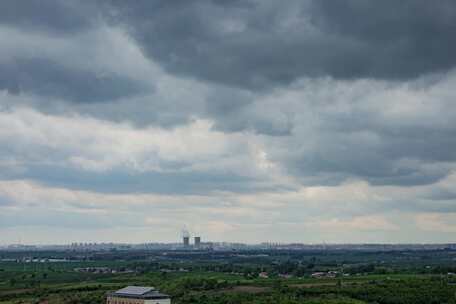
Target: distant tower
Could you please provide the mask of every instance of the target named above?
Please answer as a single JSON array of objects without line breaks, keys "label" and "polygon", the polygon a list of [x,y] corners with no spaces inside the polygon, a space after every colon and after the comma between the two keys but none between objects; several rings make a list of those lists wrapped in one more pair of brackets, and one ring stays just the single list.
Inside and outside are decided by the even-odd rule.
[{"label": "distant tower", "polygon": [[201,237],[197,236],[195,236],[194,239],[194,243],[195,247],[200,247],[201,243]]}]

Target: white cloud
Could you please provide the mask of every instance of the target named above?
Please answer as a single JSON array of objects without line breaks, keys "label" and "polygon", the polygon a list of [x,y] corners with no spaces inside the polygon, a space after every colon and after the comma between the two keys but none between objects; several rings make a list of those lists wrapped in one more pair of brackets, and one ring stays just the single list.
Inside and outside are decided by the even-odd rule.
[{"label": "white cloud", "polygon": [[419,230],[426,231],[445,233],[450,232],[452,233],[456,232],[456,212],[448,213],[444,214],[440,213],[421,213],[415,216],[416,225]]},{"label": "white cloud", "polygon": [[[3,146],[7,146],[14,150],[16,154],[7,156],[15,157],[17,162],[54,162],[76,167],[91,171],[103,171],[118,167],[125,167],[133,171],[167,170],[165,162],[182,162],[187,166],[206,167],[202,164],[210,164],[214,166],[218,160],[233,157],[233,153],[245,153],[249,158],[249,151],[243,149],[247,139],[237,134],[226,134],[212,130],[210,121],[204,120],[195,120],[190,125],[167,129],[152,127],[137,129],[127,124],[119,124],[76,115],[70,116],[56,116],[43,114],[29,108],[18,108],[13,110],[0,112],[0,141]],[[10,160],[10,165],[15,165],[14,161]]]},{"label": "white cloud", "polygon": [[345,220],[340,219],[334,218],[336,219],[325,220],[317,223],[321,228],[325,230],[335,231],[346,230],[344,231],[350,230],[361,231],[365,230],[370,231],[394,230],[398,230],[401,228],[399,226],[389,221],[385,217],[381,216],[360,216]]},{"label": "white cloud", "polygon": [[[415,219],[420,230],[436,232],[452,232],[454,228],[451,220],[453,215],[442,212],[415,212],[420,207],[421,198],[449,182],[443,181],[432,186],[417,186],[413,188],[406,188],[393,186],[379,187],[356,181],[337,186],[327,187],[316,186],[304,187],[297,191],[243,193],[225,192],[215,192],[205,195],[189,195],[133,193],[118,194],[66,189],[46,186],[30,181],[0,181],[0,201],[8,204],[0,204],[3,225],[0,230],[7,230],[14,226],[19,231],[25,231],[31,224],[42,228],[61,225],[61,219],[72,218],[71,223],[62,224],[70,230],[75,225],[86,225],[94,238],[103,239],[103,231],[124,229],[128,230],[135,229],[143,233],[136,238],[143,241],[173,239],[179,232],[183,225],[187,225],[191,231],[201,234],[205,239],[220,240],[237,240],[251,242],[268,241],[291,229],[307,232],[302,234],[282,235],[281,239],[285,241],[317,241],[319,237],[327,241],[347,242],[364,240],[358,233],[367,233],[375,235],[381,232],[388,233],[397,232],[394,240],[398,242],[407,241],[407,235],[400,232],[404,229],[410,229],[407,218]],[[151,236],[149,232],[158,229],[163,233],[160,237]],[[418,236],[414,236],[416,240],[426,241]],[[119,236],[116,241],[127,241]],[[84,216],[84,220],[79,219],[76,215]]]}]

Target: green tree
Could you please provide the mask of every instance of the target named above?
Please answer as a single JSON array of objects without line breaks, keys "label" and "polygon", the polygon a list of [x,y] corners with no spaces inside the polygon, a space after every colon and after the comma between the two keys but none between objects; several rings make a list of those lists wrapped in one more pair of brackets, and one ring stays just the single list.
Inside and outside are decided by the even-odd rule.
[{"label": "green tree", "polygon": [[17,282],[15,278],[11,278],[9,281],[10,286],[15,286]]}]

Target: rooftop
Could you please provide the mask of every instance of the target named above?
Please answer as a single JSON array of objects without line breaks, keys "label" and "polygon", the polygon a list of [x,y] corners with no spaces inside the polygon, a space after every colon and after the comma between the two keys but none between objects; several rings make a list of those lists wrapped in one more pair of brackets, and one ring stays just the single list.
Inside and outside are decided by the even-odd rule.
[{"label": "rooftop", "polygon": [[161,293],[153,287],[133,286],[128,286],[126,287],[110,293],[107,295],[113,297],[130,298],[153,299],[164,299],[169,298],[169,295],[168,295]]}]

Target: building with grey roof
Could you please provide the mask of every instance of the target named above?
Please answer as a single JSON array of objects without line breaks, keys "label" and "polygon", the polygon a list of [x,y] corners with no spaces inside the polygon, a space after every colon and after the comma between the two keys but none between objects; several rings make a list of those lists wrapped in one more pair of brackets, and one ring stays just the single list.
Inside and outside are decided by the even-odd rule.
[{"label": "building with grey roof", "polygon": [[133,286],[129,286],[107,294],[107,304],[171,304],[171,300],[170,296],[159,292],[158,290],[153,287]]}]

